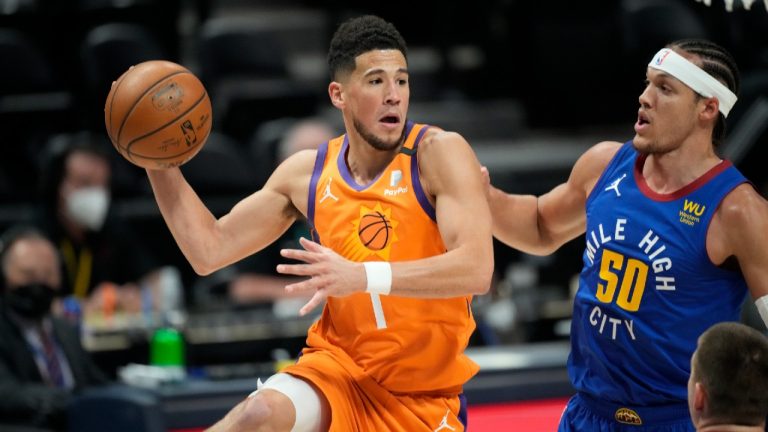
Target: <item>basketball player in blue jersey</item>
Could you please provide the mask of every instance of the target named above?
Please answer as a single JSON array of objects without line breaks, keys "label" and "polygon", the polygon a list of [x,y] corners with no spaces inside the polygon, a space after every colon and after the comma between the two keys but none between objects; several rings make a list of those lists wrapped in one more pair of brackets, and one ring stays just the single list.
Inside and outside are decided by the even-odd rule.
[{"label": "basketball player in blue jersey", "polygon": [[723,48],[703,40],[681,40],[659,51],[648,65],[646,86],[639,98],[640,105],[633,139],[627,143],[601,142],[584,153],[574,165],[568,181],[539,197],[507,194],[489,185],[488,194],[494,220],[494,235],[506,244],[528,253],[545,256],[586,231],[582,270],[574,307],[571,334],[572,349],[568,363],[570,378],[577,393],[569,402],[560,424],[559,431],[693,431],[686,401],[691,358],[698,336],[718,321],[736,321],[748,289],[765,320],[768,316],[768,204],[729,162],[718,157],[715,149],[723,136],[726,116],[735,102],[739,79],[735,62]]}]

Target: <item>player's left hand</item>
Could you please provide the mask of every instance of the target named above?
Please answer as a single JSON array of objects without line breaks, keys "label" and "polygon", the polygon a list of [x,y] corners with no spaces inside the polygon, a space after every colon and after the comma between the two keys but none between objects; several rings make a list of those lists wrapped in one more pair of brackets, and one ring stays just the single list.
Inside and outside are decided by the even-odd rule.
[{"label": "player's left hand", "polygon": [[289,284],[285,288],[288,293],[314,293],[312,297],[300,310],[300,315],[305,315],[324,301],[329,296],[344,296],[356,292],[364,292],[366,285],[366,274],[363,264],[347,260],[332,250],[308,239],[300,238],[300,244],[305,249],[284,249],[280,251],[283,257],[304,262],[304,264],[281,264],[277,266],[278,273],[299,276],[306,276],[310,278],[298,283]]}]

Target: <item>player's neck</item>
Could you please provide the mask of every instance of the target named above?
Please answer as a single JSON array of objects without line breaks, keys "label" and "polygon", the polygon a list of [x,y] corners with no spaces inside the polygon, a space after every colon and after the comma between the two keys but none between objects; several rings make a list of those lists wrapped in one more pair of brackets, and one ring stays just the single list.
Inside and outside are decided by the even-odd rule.
[{"label": "player's neck", "polygon": [[696,429],[697,432],[761,432],[765,431],[764,426],[748,426],[742,425],[720,424],[707,424],[709,425],[698,426]]},{"label": "player's neck", "polygon": [[[353,178],[358,184],[363,185],[368,184],[380,175],[386,168],[394,158],[399,151],[399,147],[393,150],[387,151],[377,150],[364,141],[361,137],[350,137],[348,150],[344,157],[350,172]],[[354,143],[352,138],[357,138]]]},{"label": "player's neck", "polygon": [[642,173],[649,187],[656,192],[664,194],[674,192],[693,182],[722,161],[714,152],[711,145],[703,148],[690,145],[684,145],[672,151],[665,153],[657,153],[648,155],[642,168]]}]

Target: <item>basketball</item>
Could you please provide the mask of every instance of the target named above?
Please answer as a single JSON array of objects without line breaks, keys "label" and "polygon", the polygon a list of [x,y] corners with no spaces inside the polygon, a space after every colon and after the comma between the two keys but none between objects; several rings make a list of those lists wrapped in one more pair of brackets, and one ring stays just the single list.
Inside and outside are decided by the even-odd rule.
[{"label": "basketball", "polygon": [[156,60],[141,63],[131,67],[113,83],[105,104],[105,122],[108,136],[120,154],[134,164],[147,169],[165,169],[182,165],[196,155],[203,146],[209,135],[212,123],[212,112],[210,99],[200,80],[186,68],[173,62]]},{"label": "basketball", "polygon": [[392,227],[384,215],[378,212],[366,214],[361,218],[358,233],[359,237],[364,246],[372,250],[381,250],[385,248],[389,239],[389,231]]}]

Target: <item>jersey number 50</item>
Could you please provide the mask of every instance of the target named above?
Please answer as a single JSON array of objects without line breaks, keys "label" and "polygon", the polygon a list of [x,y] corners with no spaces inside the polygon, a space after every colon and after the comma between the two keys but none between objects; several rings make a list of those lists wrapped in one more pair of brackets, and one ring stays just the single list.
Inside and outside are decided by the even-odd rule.
[{"label": "jersey number 50", "polygon": [[[604,303],[612,303],[615,297],[616,305],[627,311],[634,312],[639,309],[646,283],[648,271],[648,265],[641,261],[633,258],[626,259],[622,254],[603,248],[600,271],[600,277],[606,284],[598,283],[596,295],[597,299]],[[620,286],[617,297],[616,292],[617,286]]]}]

